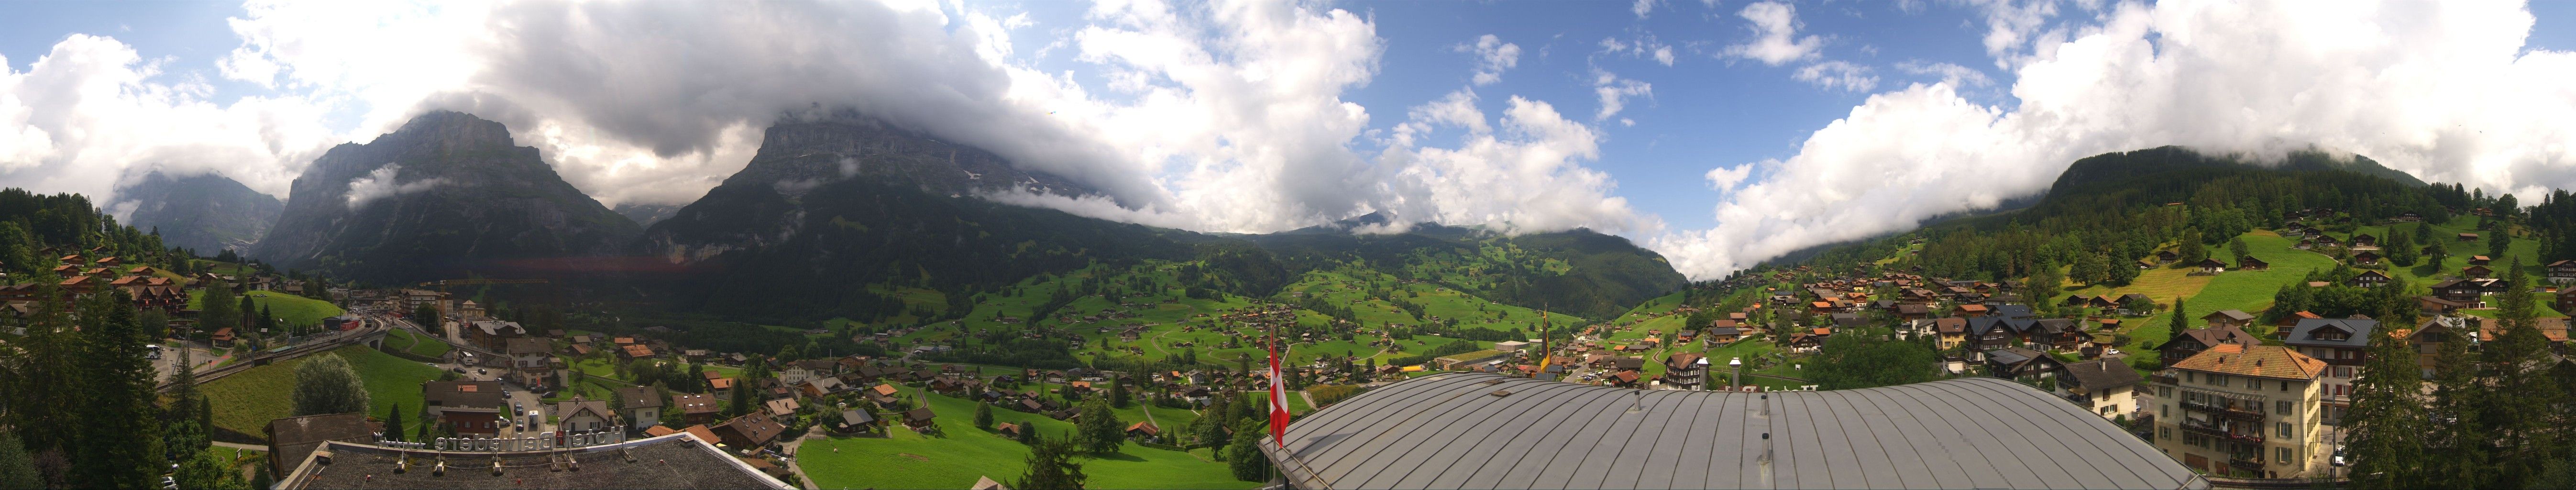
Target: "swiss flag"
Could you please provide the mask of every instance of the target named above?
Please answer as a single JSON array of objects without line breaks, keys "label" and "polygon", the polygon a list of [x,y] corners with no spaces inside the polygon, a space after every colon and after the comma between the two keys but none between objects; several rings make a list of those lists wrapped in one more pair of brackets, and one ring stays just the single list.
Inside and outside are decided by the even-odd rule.
[{"label": "swiss flag", "polygon": [[1284,450],[1284,435],[1288,427],[1291,417],[1288,405],[1277,348],[1276,339],[1270,341],[1270,402],[1271,406],[1270,421],[1271,431],[1274,436],[1274,444]]}]

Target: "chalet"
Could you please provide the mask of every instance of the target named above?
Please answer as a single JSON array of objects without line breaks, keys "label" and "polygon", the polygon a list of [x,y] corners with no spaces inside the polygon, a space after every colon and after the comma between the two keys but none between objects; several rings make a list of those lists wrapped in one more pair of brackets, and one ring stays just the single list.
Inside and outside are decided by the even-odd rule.
[{"label": "chalet", "polygon": [[2078,294],[2071,295],[2061,302],[2061,306],[2072,307],[2086,307],[2094,297],[2089,295]]},{"label": "chalet", "polygon": [[1710,328],[1704,338],[1711,346],[1721,346],[1730,344],[1741,339],[1743,331],[1739,328],[1728,326]]},{"label": "chalet", "polygon": [[2490,265],[2492,261],[2490,257],[2483,255],[2472,255],[2467,263],[2471,265],[2483,266]]},{"label": "chalet", "polygon": [[739,451],[767,447],[777,439],[786,429],[785,425],[779,422],[765,411],[753,411],[709,428],[730,449]]},{"label": "chalet", "polygon": [[2351,286],[2365,288],[2371,288],[2386,284],[2391,279],[2384,273],[2377,270],[2365,270],[2346,282]]},{"label": "chalet", "polygon": [[2298,321],[2309,319],[2318,319],[2323,317],[2308,311],[2299,311],[2285,316],[2273,324],[2279,330],[2286,330],[2295,325]]},{"label": "chalet", "polygon": [[2214,258],[2206,258],[2196,264],[2198,273],[2211,274],[2223,272],[2226,270],[2226,264]]},{"label": "chalet", "polygon": [[2355,254],[2351,257],[2354,263],[2364,265],[2377,265],[2382,257],[2374,251],[2369,251],[2365,250]]},{"label": "chalet", "polygon": [[908,427],[918,430],[928,427],[935,421],[936,414],[928,406],[907,411],[903,413],[904,424]]},{"label": "chalet", "polygon": [[2106,418],[2114,418],[2125,415],[2138,407],[2133,389],[2145,379],[2135,369],[2117,359],[2096,359],[2066,364],[2061,368],[2063,376],[2059,376],[2056,393],[2079,406]]},{"label": "chalet", "polygon": [[2077,320],[2062,318],[2047,318],[2033,322],[2030,329],[2023,332],[2022,338],[2025,342],[2045,346],[2054,351],[2072,351],[2078,348],[2085,340],[2084,332]]},{"label": "chalet", "polygon": [[1703,353],[1680,353],[1669,356],[1664,362],[1665,372],[1661,379],[1664,384],[1670,386],[1679,386],[1685,389],[1696,389],[1705,382],[1704,372],[1708,364]]},{"label": "chalet", "polygon": [[1932,309],[1929,305],[1913,303],[1900,303],[1895,307],[1898,318],[1905,320],[1916,320],[1929,317],[1932,313]]},{"label": "chalet", "polygon": [[2178,260],[2179,256],[2176,252],[2169,250],[2156,251],[2153,256],[2159,265],[2167,263],[2171,263]]},{"label": "chalet", "polygon": [[2174,335],[2162,345],[2154,347],[2166,367],[2220,344],[2233,344],[2241,346],[2261,345],[2261,339],[2239,328],[2214,327],[2188,330]]},{"label": "chalet", "polygon": [[2463,268],[2462,273],[2463,277],[2476,278],[2487,278],[2492,276],[2492,271],[2489,267],[2482,265],[2471,265]]},{"label": "chalet", "polygon": [[2330,236],[2319,236],[2313,239],[2316,246],[2321,247],[2341,247],[2342,243]]},{"label": "chalet", "polygon": [[660,426],[660,413],[666,401],[657,392],[654,388],[647,386],[617,388],[616,392],[622,397],[623,405],[616,408],[632,426]]},{"label": "chalet", "polygon": [[710,394],[674,394],[671,402],[668,406],[669,412],[676,413],[682,416],[683,423],[692,424],[704,424],[712,421],[722,410],[724,405],[719,402]]},{"label": "chalet", "polygon": [[2474,233],[2459,233],[2457,236],[2457,240],[2463,242],[2472,242],[2476,241],[2480,238],[2478,234]]},{"label": "chalet", "polygon": [[558,430],[576,432],[596,432],[608,430],[618,426],[616,413],[609,408],[609,402],[604,400],[584,400],[577,396],[572,401],[558,402],[555,412]]},{"label": "chalet", "polygon": [[761,406],[771,417],[792,417],[801,407],[796,398],[779,398],[763,402]]},{"label": "chalet", "polygon": [[2302,320],[2289,330],[2283,340],[2286,345],[2297,352],[2325,362],[2327,368],[2320,373],[2322,414],[2325,423],[2335,424],[2350,406],[2352,383],[2355,374],[2365,362],[2370,340],[2379,322],[2362,318],[2344,319],[2318,319]]},{"label": "chalet", "polygon": [[2111,308],[2116,307],[2119,300],[2107,295],[2093,297],[2084,305],[2091,308]]},{"label": "chalet", "polygon": [[459,434],[497,435],[508,403],[502,395],[503,388],[498,381],[431,381],[422,383],[424,398],[424,411]]},{"label": "chalet", "polygon": [[2368,234],[2358,234],[2351,237],[2351,244],[2355,247],[2377,247],[2377,238]]},{"label": "chalet", "polygon": [[2417,296],[2416,299],[2420,310],[2426,315],[2445,315],[2452,314],[2461,309],[2468,308],[2467,304],[2442,298],[2437,296]]},{"label": "chalet", "polygon": [[838,363],[828,359],[808,359],[789,363],[780,373],[779,381],[791,385],[798,384],[807,380],[837,375]]},{"label": "chalet", "polygon": [[2484,293],[2483,288],[2473,281],[2458,279],[2448,279],[2430,286],[2430,290],[2434,295],[2446,300],[2461,303],[2477,302]]},{"label": "chalet", "polygon": [[2552,262],[2546,266],[2548,270],[2547,276],[2550,281],[2562,284],[2576,282],[2576,259],[2569,259]]},{"label": "chalet", "polygon": [[1141,440],[1147,442],[1155,442],[1159,439],[1160,428],[1149,421],[1139,421],[1127,427],[1124,431],[1130,439]]},{"label": "chalet", "polygon": [[2554,294],[2554,309],[2563,312],[2576,312],[2576,288],[2563,288]]},{"label": "chalet", "polygon": [[2064,364],[2048,354],[2037,351],[2015,347],[2007,347],[1986,353],[1985,360],[1988,374],[1995,377],[2019,381],[2028,381],[2050,378],[2063,369]]},{"label": "chalet", "polygon": [[1963,318],[1951,317],[1937,319],[1933,321],[1932,331],[1940,348],[1946,351],[1966,342],[1969,319]]},{"label": "chalet", "polygon": [[2239,257],[2238,270],[2268,270],[2268,263],[2250,255]]},{"label": "chalet", "polygon": [[1988,315],[1990,312],[1986,306],[1981,304],[1961,304],[1956,306],[1953,316],[1962,317],[1980,317]]},{"label": "chalet", "polygon": [[[834,425],[835,430],[844,433],[850,433],[864,431],[877,426],[880,422],[870,410],[864,409],[846,409],[840,411]],[[1017,426],[1010,423],[1001,423],[1000,427],[1008,429],[1004,435],[1017,436]]]},{"label": "chalet", "polygon": [[2200,318],[2211,327],[2222,327],[2243,328],[2250,325],[2255,317],[2240,310],[2230,309],[2213,312]]}]

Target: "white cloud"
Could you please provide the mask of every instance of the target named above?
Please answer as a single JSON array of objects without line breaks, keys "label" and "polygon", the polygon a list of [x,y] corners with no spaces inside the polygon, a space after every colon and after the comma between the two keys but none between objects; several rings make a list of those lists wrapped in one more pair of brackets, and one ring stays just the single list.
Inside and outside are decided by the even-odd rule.
[{"label": "white cloud", "polygon": [[1858,92],[1871,90],[1876,87],[1878,80],[1871,68],[1844,61],[1835,60],[1816,63],[1805,66],[1793,73],[1793,78],[1797,80],[1812,83],[1824,88]]},{"label": "white cloud", "polygon": [[1796,32],[1801,24],[1796,20],[1795,6],[1777,1],[1764,1],[1748,5],[1737,14],[1752,23],[1750,27],[1756,36],[1751,42],[1727,46],[1722,54],[1727,57],[1750,59],[1774,66],[1816,57],[1824,42],[1819,36],[1811,35],[1799,37]]},{"label": "white cloud", "polygon": [[1599,108],[1594,118],[1595,122],[1605,120],[1624,110],[1626,99],[1632,97],[1652,97],[1652,84],[1632,79],[1620,78],[1616,74],[1595,68],[1593,72],[1594,90],[1598,98]]},{"label": "white cloud", "polygon": [[[1660,221],[1637,215],[1624,198],[1609,196],[1615,185],[1607,174],[1581,166],[1580,162],[1598,159],[1601,135],[1597,129],[1563,117],[1549,104],[1516,96],[1509,99],[1497,124],[1486,125],[1486,115],[1474,108],[1474,94],[1462,89],[1430,104],[1414,108],[1410,121],[1399,128],[1378,161],[1398,169],[1386,185],[1395,198],[1382,208],[1405,220],[1479,224],[1507,232],[1561,230],[1581,226],[1607,231],[1649,231],[1661,228]],[[1441,127],[1462,127],[1466,130],[1455,147],[1445,148],[1421,145],[1420,135]]]},{"label": "white cloud", "polygon": [[1896,68],[1909,74],[1922,75],[1937,75],[1941,81],[1956,88],[1986,87],[1992,84],[1993,80],[1983,73],[1972,68],[1950,63],[1927,62],[1920,60],[1909,60],[1896,64]]},{"label": "white cloud", "polygon": [[352,179],[348,183],[343,195],[349,210],[355,211],[378,199],[421,192],[447,183],[446,178],[434,178],[417,180],[410,182],[399,182],[401,164],[388,164],[372,171],[367,175]]},{"label": "white cloud", "polygon": [[1454,48],[1457,52],[1474,53],[1476,60],[1476,69],[1471,81],[1476,85],[1489,85],[1500,81],[1503,72],[1516,66],[1521,50],[1516,44],[1503,42],[1495,35],[1487,34],[1478,38],[1474,45],[1461,44]]},{"label": "white cloud", "polygon": [[1660,0],[1634,0],[1631,6],[1632,13],[1639,19],[1645,19],[1649,17],[1655,7],[1662,2]]},{"label": "white cloud", "polygon": [[144,60],[129,46],[111,38],[74,34],[60,41],[23,71],[0,68],[0,183],[47,192],[76,192],[98,197],[103,205],[119,182],[156,169],[181,176],[218,172],[265,192],[283,194],[287,183],[328,144],[342,140],[319,125],[328,107],[302,97],[243,97],[227,105],[210,101],[211,88],[194,80],[168,81],[161,60]]},{"label": "white cloud", "polygon": [[1595,55],[1618,55],[1652,59],[1664,66],[1672,66],[1675,61],[1672,46],[1660,42],[1652,33],[1639,33],[1626,42],[1614,37],[1606,37],[1597,44],[1601,49]]},{"label": "white cloud", "polygon": [[1723,167],[1710,170],[1704,176],[1709,182],[1711,188],[1722,193],[1731,191],[1747,180],[1754,165],[1749,164],[1732,167]]},{"label": "white cloud", "polygon": [[2423,178],[2535,195],[2545,188],[2576,188],[2576,98],[2576,53],[2525,48],[2534,18],[2518,5],[2482,3],[2334,3],[2166,1],[2150,7],[2124,3],[2061,43],[2035,48],[2028,63],[2017,64],[2010,105],[1972,104],[1949,82],[1918,84],[1872,96],[1848,114],[1811,134],[1793,157],[1754,163],[1762,178],[1720,198],[1712,229],[1666,235],[1651,242],[1692,278],[1714,278],[1796,249],[1906,230],[1933,215],[1992,207],[2043,190],[2073,158],[2170,144],[2264,157],[2314,145],[2358,153]]}]

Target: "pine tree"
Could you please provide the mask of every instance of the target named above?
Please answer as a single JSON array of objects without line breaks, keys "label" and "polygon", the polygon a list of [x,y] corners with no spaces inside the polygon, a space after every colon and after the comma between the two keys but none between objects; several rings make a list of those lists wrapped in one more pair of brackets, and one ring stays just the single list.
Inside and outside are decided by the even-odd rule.
[{"label": "pine tree", "polygon": [[2521,260],[2513,261],[2507,280],[2509,287],[2499,300],[2505,303],[2498,308],[2505,329],[2496,341],[2482,346],[2486,368],[2484,373],[2494,388],[2495,396],[2484,405],[2492,431],[2485,433],[2497,440],[2494,458],[2496,486],[2519,487],[2561,453],[2557,444],[2557,426],[2564,396],[2555,381],[2548,376],[2550,363],[2557,362],[2550,352],[2550,343],[2536,327],[2533,300]]},{"label": "pine tree", "polygon": [[87,488],[141,488],[152,484],[161,460],[162,438],[155,386],[155,369],[135,352],[149,341],[138,323],[131,298],[122,290],[93,295],[81,305],[84,358],[80,359],[84,396],[78,397],[79,418],[71,476],[67,479],[72,486]]},{"label": "pine tree", "polygon": [[2189,330],[2188,323],[2189,317],[2185,307],[2185,301],[2183,297],[2177,296],[2176,301],[2172,309],[2169,330],[2170,335],[2180,335]]},{"label": "pine tree", "polygon": [[1130,406],[1130,396],[1122,380],[1117,378],[1110,379],[1109,396],[1109,400],[1112,405],[1117,408],[1126,408]]},{"label": "pine tree", "polygon": [[976,427],[980,429],[991,429],[995,424],[993,408],[990,403],[978,403],[973,420]]},{"label": "pine tree", "polygon": [[2426,481],[2440,482],[2456,488],[2479,488],[2493,474],[2487,463],[2489,433],[2486,429],[2484,404],[2489,396],[2487,387],[2480,381],[2476,359],[2469,349],[2471,331],[2450,336],[2437,348],[2434,388],[2429,406],[2431,430],[2426,431],[2427,439],[2422,457]]},{"label": "pine tree", "polygon": [[2053,260],[2043,260],[2033,268],[2031,274],[2027,277],[2025,287],[2029,299],[2033,305],[2052,313],[2058,302],[2052,299],[2061,292],[2064,280],[2059,265]]},{"label": "pine tree", "polygon": [[389,407],[383,423],[384,427],[383,433],[388,440],[399,442],[403,440],[403,420],[401,406],[397,403]]},{"label": "pine tree", "polygon": [[32,455],[21,443],[20,439],[14,431],[0,431],[0,489],[11,490],[36,490],[44,488],[44,482],[42,477],[34,463]]},{"label": "pine tree", "polygon": [[1068,438],[1051,438],[1037,437],[1029,446],[1031,451],[1026,461],[1028,468],[1024,474],[1009,486],[1018,489],[1077,489],[1083,487],[1086,477],[1082,472],[1080,464],[1073,462],[1077,446]]},{"label": "pine tree", "polygon": [[2342,420],[2355,485],[2364,488],[2408,488],[2429,486],[2419,454],[2426,443],[2423,436],[2430,429],[2425,422],[2425,406],[2418,398],[2422,381],[2416,365],[2417,356],[2407,339],[2383,335],[2373,336],[2366,361],[2353,385],[2352,405]]}]

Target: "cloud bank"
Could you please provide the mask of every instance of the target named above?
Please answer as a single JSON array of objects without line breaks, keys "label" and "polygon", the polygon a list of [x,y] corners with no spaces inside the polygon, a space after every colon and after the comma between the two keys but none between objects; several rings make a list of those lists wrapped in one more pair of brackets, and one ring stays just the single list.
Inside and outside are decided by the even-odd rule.
[{"label": "cloud bank", "polygon": [[[2151,7],[2126,3],[2060,27],[2045,22],[2055,9],[2000,8],[1986,42],[2002,66],[2015,67],[2009,105],[1979,105],[1958,95],[1966,76],[1879,93],[1808,137],[1793,157],[1751,163],[1752,182],[1720,197],[1713,229],[1668,234],[1652,241],[1681,271],[1697,279],[1712,279],[1801,248],[1903,231],[1944,212],[1993,208],[2003,200],[2041,192],[2074,158],[2170,144],[2272,157],[2313,144],[2358,153],[2428,180],[2532,194],[2549,187],[2576,189],[2576,83],[2576,54],[2525,48],[2533,17],[2518,4],[2483,2],[2346,3],[2165,1]],[[1739,170],[1709,173],[1712,184],[1723,189],[1747,180]],[[1907,69],[1946,74],[1957,70],[1925,65]]]},{"label": "cloud bank", "polygon": [[[1274,232],[1382,211],[1399,218],[1530,231],[1586,226],[1617,231],[1646,222],[1609,193],[1616,184],[1580,164],[1598,157],[1599,134],[1588,124],[1568,122],[1545,102],[1520,99],[1497,117],[1473,110],[1449,115],[1439,145],[1416,133],[1395,147],[1383,127],[1371,132],[1372,111],[1342,96],[1374,79],[1383,42],[1367,15],[1326,6],[1283,2],[1100,2],[1069,25],[1038,26],[1024,14],[988,12],[989,5],[949,3],[255,3],[229,23],[241,44],[217,61],[220,77],[276,90],[277,96],[217,104],[202,83],[162,82],[159,65],[112,38],[76,35],[28,72],[0,76],[0,181],[36,188],[107,194],[116,180],[148,166],[219,172],[276,195],[328,144],[371,139],[425,110],[458,110],[508,124],[520,144],[534,146],[570,183],[609,205],[688,203],[746,164],[767,124],[784,114],[849,109],[939,138],[991,150],[1025,169],[1053,173],[1104,191],[1106,199],[1008,199],[1099,216],[1207,231]],[[1488,35],[1468,45],[1462,70],[1478,85],[1490,84],[1518,62],[1519,47]],[[1548,191],[1515,196],[1457,191],[1424,175]],[[1622,98],[1647,95],[1643,82],[1611,78],[1604,87]],[[353,207],[380,195],[387,178],[352,187]],[[355,128],[327,129],[315,122],[356,113]],[[1669,46],[1644,54],[1669,61]],[[1493,156],[1498,147],[1530,154]]]}]

